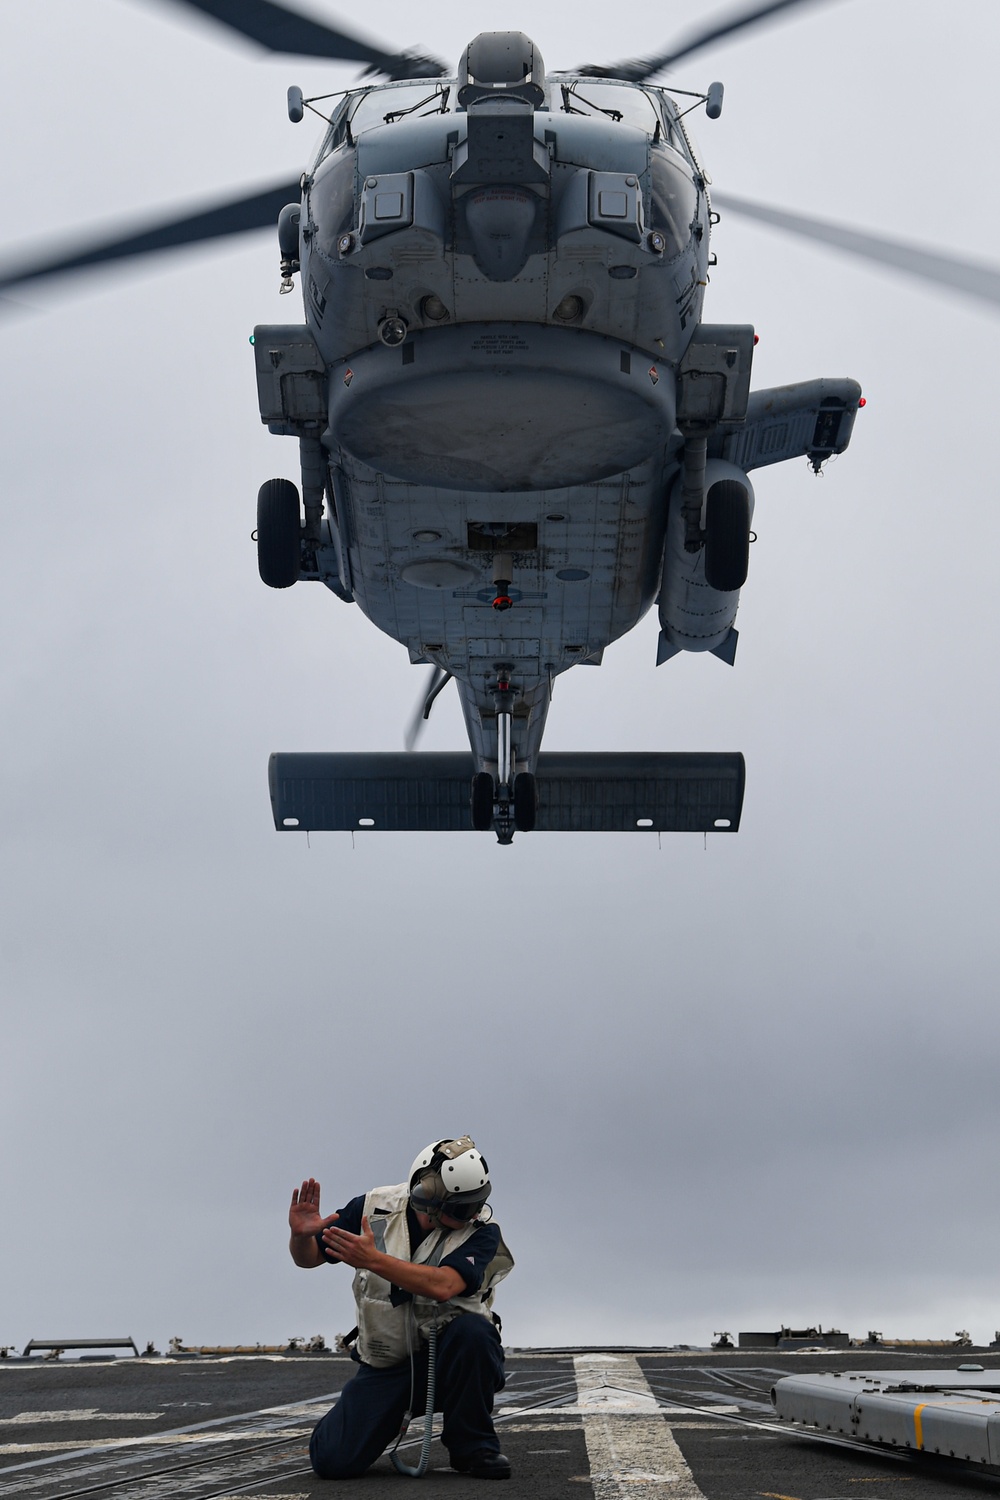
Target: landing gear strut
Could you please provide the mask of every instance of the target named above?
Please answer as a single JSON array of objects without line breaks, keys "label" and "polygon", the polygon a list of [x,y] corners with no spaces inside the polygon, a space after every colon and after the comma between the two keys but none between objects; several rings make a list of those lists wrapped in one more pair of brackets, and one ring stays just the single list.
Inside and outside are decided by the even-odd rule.
[{"label": "landing gear strut", "polygon": [[495,829],[500,844],[511,844],[515,831],[530,832],[536,827],[538,796],[535,776],[529,772],[514,773],[514,758],[512,744],[512,729],[514,698],[508,679],[499,678],[494,693],[497,733],[497,781],[489,771],[479,771],[472,779],[470,803],[473,828],[480,832]]},{"label": "landing gear strut", "polygon": [[508,681],[500,678],[494,698],[496,711],[498,761],[498,793],[495,825],[499,844],[509,844],[513,842],[514,824],[510,799],[513,775],[512,744],[512,714],[514,698]]}]

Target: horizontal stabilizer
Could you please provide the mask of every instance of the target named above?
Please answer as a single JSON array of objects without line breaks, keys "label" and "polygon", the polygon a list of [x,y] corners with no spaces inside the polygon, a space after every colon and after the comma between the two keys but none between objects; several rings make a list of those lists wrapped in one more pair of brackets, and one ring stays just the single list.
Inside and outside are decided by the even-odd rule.
[{"label": "horizontal stabilizer", "polygon": [[[736,832],[741,816],[745,775],[744,759],[739,753],[552,753],[539,755],[537,769],[537,831],[585,831]],[[469,753],[277,753],[270,757],[269,776],[275,827],[281,831],[365,830],[414,831],[472,831],[470,792],[475,765]]]},{"label": "horizontal stabilizer", "polygon": [[723,428],[709,440],[709,455],[724,459],[747,471],[804,456],[817,468],[833,455],[845,452],[850,440],[861,397],[861,388],[853,379],[830,379],[815,380],[752,392],[749,398],[745,423],[735,428]]}]

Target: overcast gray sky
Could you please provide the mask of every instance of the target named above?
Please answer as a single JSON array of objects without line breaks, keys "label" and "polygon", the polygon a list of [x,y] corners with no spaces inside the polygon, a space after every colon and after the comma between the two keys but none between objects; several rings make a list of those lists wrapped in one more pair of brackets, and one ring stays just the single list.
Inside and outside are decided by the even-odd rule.
[{"label": "overcast gray sky", "polygon": [[[270,822],[265,763],[271,749],[395,749],[423,679],[400,648],[319,587],[274,594],[258,582],[251,535],[258,484],[294,469],[295,447],[260,428],[248,336],[254,323],[298,319],[298,299],[278,297],[277,247],[267,233],[22,296],[38,312],[1,321],[0,540],[2,1117],[0,1342],[95,1334],[245,1343],[352,1326],[347,1274],[303,1275],[287,1259],[285,1215],[291,1185],[315,1173],[330,1211],[367,1185],[399,1179],[428,1138],[470,1131],[493,1167],[496,1212],[519,1263],[499,1300],[510,1342],[707,1342],[714,1330],[832,1322],[859,1334],[991,1337],[1000,1320],[997,1274],[997,629],[997,318],[978,305],[725,217],[706,316],[757,325],[756,385],[851,374],[869,397],[850,450],[817,481],[803,462],[756,474],[758,536],[741,610],[738,666],[687,656],[655,670],[655,619],[556,686],[547,749],[743,749],[749,766],[743,830],[728,837],[521,836],[509,850],[470,836],[277,836]],[[727,85],[723,119],[695,124],[717,188],[988,260],[1000,260],[995,81],[1000,15],[991,0],[830,0],[682,64],[678,86]],[[161,205],[185,204],[300,171],[312,147],[311,129],[287,124],[284,90],[346,87],[351,70],[266,58],[249,45],[155,0],[0,0],[0,176],[9,244],[35,243]],[[478,29],[524,27],[552,67],[643,53],[729,5],[465,4],[386,0],[363,17],[374,35],[454,57]],[[457,700],[443,694],[424,745],[462,747]]]}]

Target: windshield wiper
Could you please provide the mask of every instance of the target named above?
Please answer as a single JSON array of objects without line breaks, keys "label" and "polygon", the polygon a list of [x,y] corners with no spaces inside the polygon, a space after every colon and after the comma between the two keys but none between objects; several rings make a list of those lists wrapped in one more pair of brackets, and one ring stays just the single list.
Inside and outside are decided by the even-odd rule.
[{"label": "windshield wiper", "polygon": [[389,112],[384,117],[384,124],[392,123],[399,119],[409,115],[422,108],[436,98],[440,98],[441,102],[438,108],[429,112],[430,114],[443,113],[447,112],[448,101],[450,94],[450,87],[437,88],[429,95],[407,108]]},{"label": "windshield wiper", "polygon": [[586,114],[583,110],[573,108],[569,101],[571,97],[586,105],[591,109],[601,113],[610,118],[617,123],[621,122],[623,118],[622,112],[601,106],[579,94],[574,87],[563,85],[562,90],[565,112],[569,113]]}]

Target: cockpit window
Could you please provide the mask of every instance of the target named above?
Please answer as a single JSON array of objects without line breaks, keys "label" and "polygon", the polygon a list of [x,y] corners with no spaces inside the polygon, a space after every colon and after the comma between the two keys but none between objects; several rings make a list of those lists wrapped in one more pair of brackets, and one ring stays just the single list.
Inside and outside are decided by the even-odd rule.
[{"label": "cockpit window", "polygon": [[395,123],[406,118],[448,113],[452,110],[454,87],[446,82],[428,81],[420,84],[408,84],[371,89],[360,95],[349,117],[350,130],[355,139],[364,132],[375,127]]},{"label": "cockpit window", "polygon": [[455,81],[429,80],[418,84],[388,85],[348,93],[331,113],[329,127],[313,162],[312,171],[331,153],[367,130],[406,119],[452,112],[454,108]]},{"label": "cockpit window", "polygon": [[685,141],[682,127],[678,124],[676,107],[660,93],[658,99],[662,124],[663,141],[685,155]]},{"label": "cockpit window", "polygon": [[585,115],[598,118],[602,117],[640,129],[650,135],[656,134],[658,125],[662,131],[659,114],[650,96],[643,89],[629,85],[582,78],[561,84],[559,92],[559,108],[568,113]]},{"label": "cockpit window", "polygon": [[315,171],[321,162],[332,152],[342,145],[346,137],[346,120],[351,100],[349,96],[339,100],[329,117],[329,126],[312,162],[311,171]]}]

